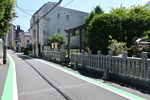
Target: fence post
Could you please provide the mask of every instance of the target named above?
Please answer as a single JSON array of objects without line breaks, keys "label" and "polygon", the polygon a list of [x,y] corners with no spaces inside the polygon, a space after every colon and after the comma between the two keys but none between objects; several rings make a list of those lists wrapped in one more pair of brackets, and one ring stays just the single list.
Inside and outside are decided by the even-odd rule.
[{"label": "fence post", "polygon": [[100,69],[100,64],[101,60],[100,62],[101,51],[99,50],[97,51],[98,59],[98,69]]},{"label": "fence post", "polygon": [[88,59],[88,66],[91,67],[92,67],[92,61],[90,60],[92,60],[90,55],[92,54],[92,50],[89,50]]},{"label": "fence post", "polygon": [[99,55],[101,55],[101,51],[99,49],[97,52],[97,55],[101,56]]},{"label": "fence post", "polygon": [[148,55],[147,52],[142,52],[141,55],[142,64],[141,69],[142,79],[145,79],[146,81],[146,72],[147,70],[146,65],[148,57],[146,56]]},{"label": "fence post", "polygon": [[76,50],[75,59],[75,64],[74,68],[75,70],[78,69],[78,63],[77,56],[78,50]]},{"label": "fence post", "polygon": [[64,63],[65,61],[65,49],[64,45],[61,45],[61,50],[59,51],[60,53],[60,63]]},{"label": "fence post", "polygon": [[111,60],[112,59],[112,55],[113,51],[109,51],[108,53],[109,55],[108,56],[109,60],[108,58],[109,64],[107,64],[110,70],[110,72],[113,72],[113,68]]},{"label": "fence post", "polygon": [[89,54],[92,54],[92,50],[89,50]]},{"label": "fence post", "polygon": [[84,64],[84,50],[81,51],[82,55],[81,61],[82,59],[81,63],[83,68]]},{"label": "fence post", "polygon": [[127,74],[126,61],[128,56],[128,52],[127,51],[123,51],[123,63],[122,74],[125,75]]}]

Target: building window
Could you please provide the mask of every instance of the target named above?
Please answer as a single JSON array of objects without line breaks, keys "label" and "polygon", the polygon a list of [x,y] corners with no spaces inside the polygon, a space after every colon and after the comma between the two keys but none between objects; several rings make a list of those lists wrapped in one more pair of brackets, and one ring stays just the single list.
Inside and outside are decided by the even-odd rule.
[{"label": "building window", "polygon": [[60,29],[58,29],[58,33],[60,33]]},{"label": "building window", "polygon": [[59,19],[60,18],[60,14],[58,12],[57,18]]},{"label": "building window", "polygon": [[37,36],[36,35],[36,30],[33,30],[33,37]]},{"label": "building window", "polygon": [[35,16],[33,16],[33,23],[35,23]]},{"label": "building window", "polygon": [[66,15],[66,18],[68,22],[69,20],[69,15]]}]

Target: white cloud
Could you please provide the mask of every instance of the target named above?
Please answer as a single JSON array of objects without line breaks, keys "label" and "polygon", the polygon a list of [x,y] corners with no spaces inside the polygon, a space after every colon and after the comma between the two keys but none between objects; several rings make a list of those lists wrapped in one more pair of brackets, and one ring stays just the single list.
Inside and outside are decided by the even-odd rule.
[{"label": "white cloud", "polygon": [[148,1],[150,1],[150,0],[143,0],[141,1],[141,5],[145,5]]}]

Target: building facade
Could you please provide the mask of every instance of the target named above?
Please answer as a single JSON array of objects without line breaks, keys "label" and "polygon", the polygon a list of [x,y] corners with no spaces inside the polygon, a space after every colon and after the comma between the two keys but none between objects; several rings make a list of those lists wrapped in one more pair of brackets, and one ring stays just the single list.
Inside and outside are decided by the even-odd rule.
[{"label": "building facade", "polygon": [[[50,10],[57,4],[54,2],[49,2],[45,4],[32,16],[32,17],[30,21],[30,30],[32,38],[32,46],[33,54],[36,55],[40,54],[42,50],[42,46],[47,44],[46,43],[48,38],[48,36],[50,36],[57,33],[62,34],[65,36],[67,35],[64,30],[76,27],[81,25],[84,24],[84,20],[88,13],[83,12],[66,8],[62,7],[59,5],[54,9],[51,12]],[[78,47],[79,43],[79,38],[77,37],[72,37],[71,40],[71,47]],[[66,42],[67,44],[67,40],[66,38]]]},{"label": "building facade", "polygon": [[7,40],[7,46],[9,46],[9,48],[13,48],[15,39],[16,37],[16,26],[10,23],[9,23],[8,27]]},{"label": "building facade", "polygon": [[31,41],[31,37],[30,33],[22,31],[22,32],[19,33],[19,40],[21,48],[23,48],[27,46],[27,43],[28,45]]}]

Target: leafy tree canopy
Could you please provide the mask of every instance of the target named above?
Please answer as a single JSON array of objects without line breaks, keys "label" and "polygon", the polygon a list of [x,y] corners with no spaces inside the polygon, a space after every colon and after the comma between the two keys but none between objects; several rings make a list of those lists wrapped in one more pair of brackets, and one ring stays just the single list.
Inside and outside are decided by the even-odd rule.
[{"label": "leafy tree canopy", "polygon": [[65,43],[64,40],[65,42],[65,37],[61,34],[57,34],[59,33],[55,34],[51,35],[53,36],[48,37],[48,39],[47,44],[51,46],[52,43],[58,42],[59,45],[61,45]]},{"label": "leafy tree canopy", "polygon": [[14,9],[14,6],[13,8],[14,2],[14,0],[1,0],[0,3],[0,38],[5,35],[3,34],[7,31],[7,27],[9,22],[14,16],[14,11],[13,13]]},{"label": "leafy tree canopy", "polygon": [[[142,37],[146,35],[145,33],[149,33],[148,32],[150,29],[150,16],[149,18],[150,14],[150,10],[147,9],[147,6],[141,6],[137,5],[139,6],[132,6],[132,7],[127,9],[127,8],[120,6],[120,8],[112,9],[110,12],[110,14],[114,14],[114,13],[121,17],[121,23],[120,23],[123,29],[123,33],[124,33],[121,38],[123,42],[127,42],[127,47],[129,48],[133,45],[133,41],[132,40],[136,37]],[[132,52],[132,50],[129,51],[129,56],[131,56]]]},{"label": "leafy tree canopy", "polygon": [[108,52],[108,47],[107,49],[109,36],[110,35],[114,37],[114,39],[120,40],[120,39],[122,32],[122,28],[120,23],[119,25],[120,21],[120,17],[118,15],[114,14],[102,14],[95,16],[90,22],[87,28],[87,32],[86,37],[87,43],[91,51],[92,49],[93,53],[97,53],[97,50],[101,50],[103,54],[107,54]]},{"label": "leafy tree canopy", "polygon": [[99,5],[95,7],[85,19],[85,23],[89,23],[94,17],[95,15],[104,13],[105,12],[101,9],[100,5]]},{"label": "leafy tree canopy", "polygon": [[[100,49],[101,50],[103,54],[107,54],[108,50],[107,45],[108,47],[108,39],[109,35],[110,35],[119,42],[122,42],[127,43],[127,48],[131,48],[133,45],[133,39],[136,37],[142,37],[146,35],[146,33],[149,33],[150,29],[150,10],[148,10],[146,6],[133,6],[130,8],[126,8],[121,5],[120,8],[112,8],[110,11],[110,13],[104,14],[102,14],[94,16],[90,22],[87,29],[87,34],[86,36],[87,40],[86,40],[89,47],[95,54],[96,52],[96,51]],[[129,52],[129,56],[131,56],[132,52],[132,48]],[[94,10],[91,14],[92,17],[94,13]]]}]

